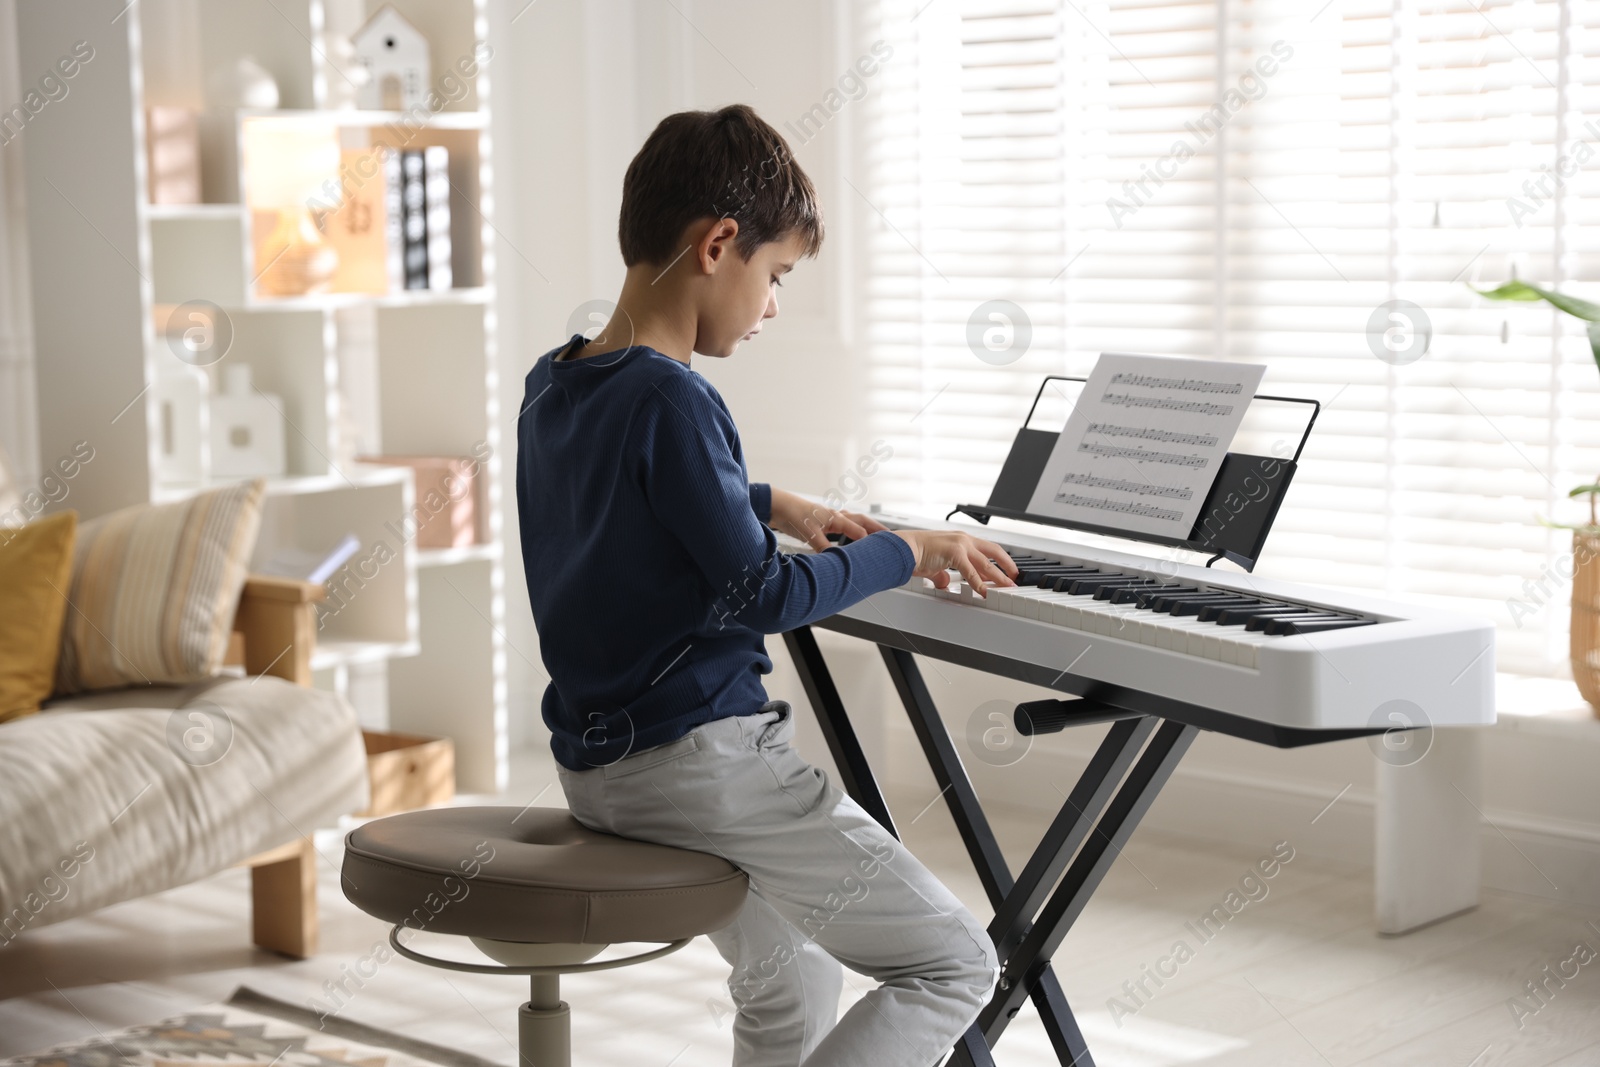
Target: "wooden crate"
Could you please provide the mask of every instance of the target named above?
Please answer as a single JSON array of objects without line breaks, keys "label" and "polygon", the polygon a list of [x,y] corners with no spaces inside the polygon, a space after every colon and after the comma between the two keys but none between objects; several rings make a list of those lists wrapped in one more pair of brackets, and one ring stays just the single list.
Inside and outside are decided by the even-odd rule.
[{"label": "wooden crate", "polygon": [[371,797],[369,808],[357,814],[368,818],[445,803],[454,796],[455,788],[453,744],[452,740],[397,733],[362,731],[367,753]]}]

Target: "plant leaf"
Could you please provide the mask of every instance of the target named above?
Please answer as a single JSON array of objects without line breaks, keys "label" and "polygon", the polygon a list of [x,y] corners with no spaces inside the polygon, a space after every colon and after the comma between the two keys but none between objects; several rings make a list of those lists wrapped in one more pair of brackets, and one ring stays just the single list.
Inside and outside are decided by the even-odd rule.
[{"label": "plant leaf", "polygon": [[1507,282],[1496,288],[1489,291],[1475,290],[1480,295],[1490,299],[1522,301],[1535,301],[1543,299],[1543,294],[1535,288],[1517,280]]},{"label": "plant leaf", "polygon": [[1545,299],[1554,306],[1576,317],[1592,323],[1600,320],[1600,305],[1588,301],[1551,291],[1539,290]]},{"label": "plant leaf", "polygon": [[1590,321],[1587,325],[1587,331],[1591,346],[1592,352],[1598,366],[1600,366],[1600,322]]},{"label": "plant leaf", "polygon": [[1573,489],[1569,492],[1569,497],[1576,497],[1583,495],[1595,494],[1600,493],[1600,484],[1590,484],[1577,487]]},{"label": "plant leaf", "polygon": [[1559,309],[1580,319],[1592,322],[1600,321],[1600,305],[1551,290],[1544,289],[1514,279],[1492,290],[1485,291],[1474,290],[1488,299],[1519,301],[1544,300]]}]

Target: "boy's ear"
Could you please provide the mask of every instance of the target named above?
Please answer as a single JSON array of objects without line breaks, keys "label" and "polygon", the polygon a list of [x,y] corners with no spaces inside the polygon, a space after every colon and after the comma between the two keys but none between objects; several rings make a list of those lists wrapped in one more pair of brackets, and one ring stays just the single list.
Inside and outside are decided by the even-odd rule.
[{"label": "boy's ear", "polygon": [[695,243],[695,251],[702,273],[711,274],[715,272],[717,265],[734,252],[734,242],[740,228],[736,220],[723,216],[710,222]]}]

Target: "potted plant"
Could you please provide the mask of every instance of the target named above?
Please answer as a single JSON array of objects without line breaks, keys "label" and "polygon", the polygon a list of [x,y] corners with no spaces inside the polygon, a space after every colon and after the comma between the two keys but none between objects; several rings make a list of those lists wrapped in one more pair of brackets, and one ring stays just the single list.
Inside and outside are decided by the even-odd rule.
[{"label": "potted plant", "polygon": [[[1584,698],[1600,716],[1600,520],[1597,516],[1596,498],[1600,493],[1600,477],[1595,482],[1570,489],[1569,498],[1588,496],[1590,520],[1585,524],[1548,523],[1573,531],[1573,578],[1569,653],[1573,677]],[[1528,302],[1543,301],[1585,322],[1586,330],[1596,362],[1600,366],[1600,305],[1513,279],[1492,290],[1478,292],[1489,299]]]}]

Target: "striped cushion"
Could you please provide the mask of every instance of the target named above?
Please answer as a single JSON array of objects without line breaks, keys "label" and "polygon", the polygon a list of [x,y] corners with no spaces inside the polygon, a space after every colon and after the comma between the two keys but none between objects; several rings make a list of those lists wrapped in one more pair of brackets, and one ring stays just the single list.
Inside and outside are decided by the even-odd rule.
[{"label": "striped cushion", "polygon": [[143,684],[185,684],[220,673],[250,556],[257,536],[265,483],[259,479],[173,503],[130,507],[80,525],[72,569],[71,588],[56,679],[56,694]]}]

